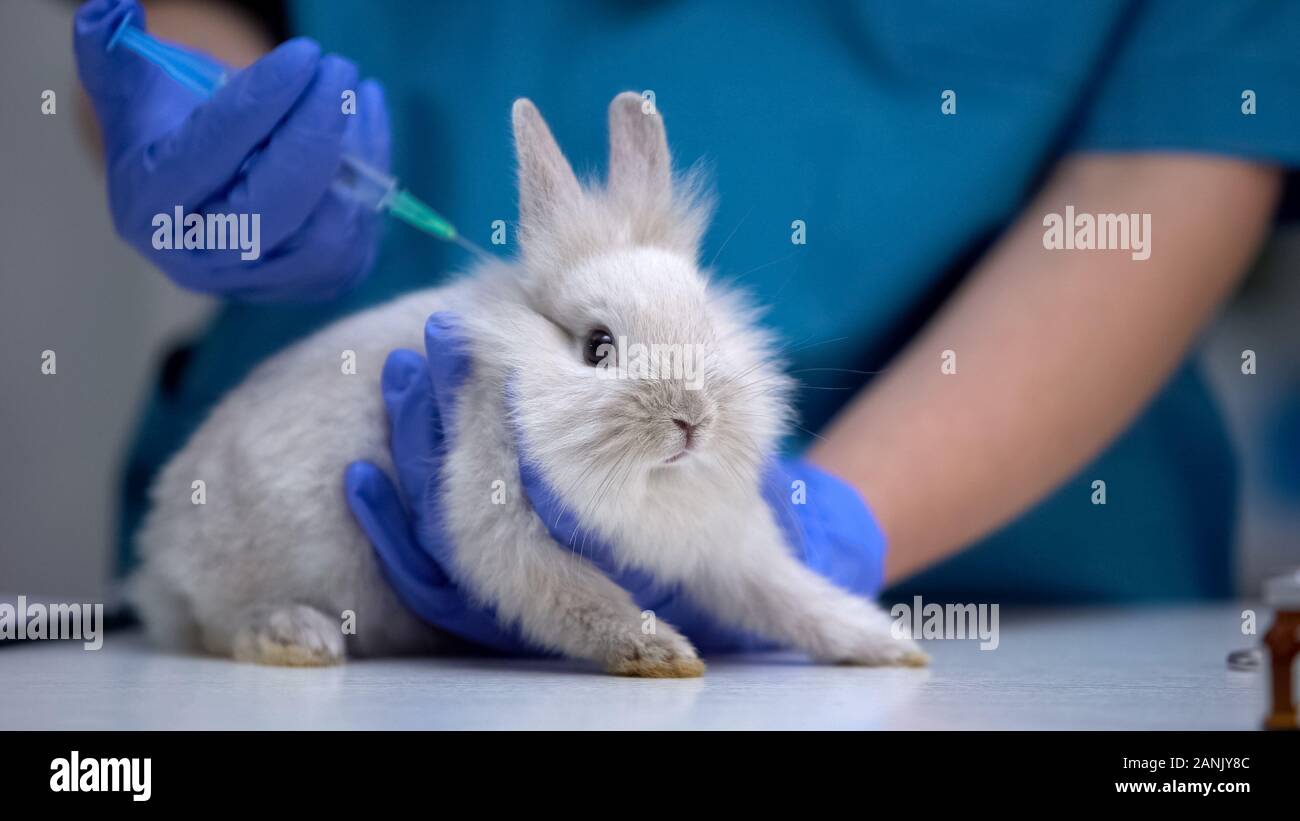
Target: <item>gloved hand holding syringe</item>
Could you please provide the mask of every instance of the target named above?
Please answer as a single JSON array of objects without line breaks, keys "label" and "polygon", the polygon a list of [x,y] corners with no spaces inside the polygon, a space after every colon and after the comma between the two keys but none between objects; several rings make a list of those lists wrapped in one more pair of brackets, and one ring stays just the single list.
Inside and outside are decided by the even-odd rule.
[{"label": "gloved hand holding syringe", "polygon": [[[243,302],[303,303],[336,300],[361,285],[378,266],[385,211],[431,235],[479,252],[445,219],[399,188],[390,175],[391,127],[383,87],[344,56],[326,53],[309,37],[292,37],[244,66],[250,49],[232,49],[209,40],[243,67],[227,69],[218,59],[185,45],[162,42],[147,35],[147,14],[137,0],[88,0],[76,12],[72,36],[78,76],[93,108],[104,155],[108,207],[116,233],[174,283],[192,291]],[[444,267],[437,248],[428,248],[421,267]],[[226,225],[237,225],[237,247],[224,239]],[[207,228],[182,235],[177,226],[200,222]]]},{"label": "gloved hand holding syringe", "polygon": [[[454,242],[480,256],[488,256],[480,247],[463,237],[448,220],[398,185],[395,178],[377,169],[350,153],[344,153],[332,189],[341,195],[351,198],[377,212],[386,211],[410,226],[444,240]],[[132,17],[123,18],[107,44],[108,51],[122,47],[151,62],[180,84],[204,98],[209,97],[226,82],[228,75],[225,66],[201,56],[166,44],[136,26]]]}]

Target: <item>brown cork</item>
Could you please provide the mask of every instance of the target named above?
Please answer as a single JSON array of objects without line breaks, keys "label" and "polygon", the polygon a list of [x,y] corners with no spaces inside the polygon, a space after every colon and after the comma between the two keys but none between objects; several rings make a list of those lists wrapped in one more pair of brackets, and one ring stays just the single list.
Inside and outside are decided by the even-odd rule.
[{"label": "brown cork", "polygon": [[1271,711],[1265,722],[1265,729],[1276,730],[1299,730],[1294,693],[1295,682],[1294,673],[1297,655],[1300,651],[1300,609],[1292,610],[1278,610],[1272,626],[1264,640],[1270,652],[1271,662]]}]

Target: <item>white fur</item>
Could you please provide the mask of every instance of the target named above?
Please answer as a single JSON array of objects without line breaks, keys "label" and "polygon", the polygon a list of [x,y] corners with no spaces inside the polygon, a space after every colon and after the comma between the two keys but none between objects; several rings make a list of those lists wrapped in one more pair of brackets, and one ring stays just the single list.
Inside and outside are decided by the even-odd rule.
[{"label": "white fur", "polygon": [[[439,499],[456,548],[451,572],[465,590],[544,647],[630,675],[689,676],[703,671],[691,644],[663,621],[648,635],[631,597],[550,535],[520,491],[515,431],[547,480],[591,532],[609,543],[615,560],[676,584],[723,621],[756,631],[829,662],[912,665],[925,659],[910,641],[892,639],[889,620],[876,606],[836,588],[794,559],[758,489],[758,471],[787,424],[789,383],[773,361],[769,342],[739,297],[706,282],[694,259],[708,210],[687,182],[674,181],[661,117],[641,110],[641,97],[625,92],[610,107],[611,177],[603,188],[580,186],[535,108],[526,99],[515,103],[514,122],[520,169],[521,262],[487,262],[453,285],[416,293],[336,323],[267,361],[219,404],[204,425],[160,474],[140,542],[145,562],[132,587],[150,632],[167,643],[269,664],[337,663],[345,653],[339,615],[354,610],[357,633],[346,637],[347,652],[362,656],[434,649],[439,635],[407,612],[383,580],[370,546],[350,516],[341,491],[345,464],[363,458],[391,471],[379,375],[388,352],[401,347],[421,350],[425,319],[436,310],[456,313],[471,347],[473,371],[461,392]],[[706,354],[700,390],[673,379],[605,379],[583,360],[583,342],[594,327],[643,343],[699,344]],[[686,442],[674,418],[697,425],[694,445],[684,459],[666,463]],[[207,505],[191,504],[192,481],[205,481]],[[355,351],[357,374],[341,373],[340,354]],[[491,504],[496,479],[507,483],[507,505]]]}]

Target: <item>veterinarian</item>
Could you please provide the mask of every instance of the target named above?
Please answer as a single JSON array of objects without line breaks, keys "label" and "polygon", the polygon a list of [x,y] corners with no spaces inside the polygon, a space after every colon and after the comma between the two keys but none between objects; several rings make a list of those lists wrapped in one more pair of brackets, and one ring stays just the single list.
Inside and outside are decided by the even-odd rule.
[{"label": "veterinarian", "polygon": [[[576,167],[599,169],[604,160],[603,104],[620,90],[637,89],[665,115],[679,165],[704,158],[721,204],[700,257],[773,308],[765,320],[787,343],[789,370],[798,380],[801,436],[783,466],[812,482],[804,517],[829,524],[806,547],[805,560],[847,587],[944,601],[1090,602],[1221,597],[1232,592],[1237,465],[1219,413],[1188,352],[1198,331],[1232,292],[1270,232],[1288,168],[1300,165],[1300,5],[1268,2],[1099,2],[1083,4],[822,3],[751,5],[613,0],[495,4],[157,2],[149,7],[148,29],[242,67],[241,89],[200,104],[144,67],[103,51],[108,29],[133,4],[95,0],[79,11],[73,45],[107,147],[110,206],[127,242],[146,245],[129,216],[171,208],[179,190],[241,189],[263,212],[261,260],[235,269],[218,251],[155,260],[180,285],[227,298],[209,328],[167,357],[139,425],[124,478],[121,527],[124,563],[151,478],[225,392],[268,355],[337,317],[438,280],[467,261],[462,251],[342,205],[327,189],[342,150],[356,150],[393,171],[478,243],[509,254],[515,209],[507,111],[519,95],[537,100]],[[468,608],[402,518],[411,482],[354,465],[345,493],[410,605],[454,631]],[[385,391],[394,418],[431,412],[430,387],[445,388],[445,352],[433,333],[432,378],[418,354],[403,355]],[[1054,246],[1044,232],[1066,212],[1150,229],[1125,247]],[[397,471],[422,469],[431,443],[410,438],[429,422],[393,429]],[[355,91],[356,115],[339,114],[346,92]],[[256,151],[281,161],[244,165]]]}]

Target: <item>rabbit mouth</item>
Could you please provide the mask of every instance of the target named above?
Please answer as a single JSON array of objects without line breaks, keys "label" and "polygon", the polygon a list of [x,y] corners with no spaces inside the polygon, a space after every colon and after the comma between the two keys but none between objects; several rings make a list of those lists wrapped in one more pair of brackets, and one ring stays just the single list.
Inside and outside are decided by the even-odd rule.
[{"label": "rabbit mouth", "polygon": [[674,455],[664,460],[664,464],[673,464],[687,457],[691,450],[685,448]]}]

